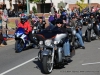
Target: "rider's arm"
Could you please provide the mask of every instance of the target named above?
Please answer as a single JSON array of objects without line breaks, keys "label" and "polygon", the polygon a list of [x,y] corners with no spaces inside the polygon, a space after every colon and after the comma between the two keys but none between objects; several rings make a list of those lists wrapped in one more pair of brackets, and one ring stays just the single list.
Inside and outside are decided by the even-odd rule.
[{"label": "rider's arm", "polygon": [[30,23],[28,23],[27,25],[28,27],[28,31],[27,29],[28,33],[32,30]]},{"label": "rider's arm", "polygon": [[27,22],[24,24],[28,27],[27,28],[25,33],[27,34],[32,30],[31,26],[29,22]]}]

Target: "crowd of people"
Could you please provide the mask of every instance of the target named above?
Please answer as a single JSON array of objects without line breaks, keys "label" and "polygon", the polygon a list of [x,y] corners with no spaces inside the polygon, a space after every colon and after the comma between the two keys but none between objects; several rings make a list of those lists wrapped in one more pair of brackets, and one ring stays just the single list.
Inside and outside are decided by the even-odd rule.
[{"label": "crowd of people", "polygon": [[[83,27],[82,19],[82,17],[83,19],[82,14],[90,14],[90,18],[91,20],[92,18],[91,16],[95,17],[95,16],[97,13],[95,14],[96,11],[100,9],[99,8],[94,11],[91,13],[89,11],[89,9],[85,8],[87,9],[85,9],[81,12],[80,13],[79,9],[75,8],[71,11],[70,9],[66,9],[61,6],[59,9],[58,13],[55,8],[52,6],[50,15],[48,21],[50,26],[51,25],[58,26],[56,25],[61,24],[61,28],[62,27],[66,28],[66,26],[75,27],[77,32],[76,36],[78,37],[80,44],[83,49],[85,49],[84,44],[82,38],[82,25]],[[44,15],[40,17],[37,16],[32,13],[28,16],[24,15],[24,18],[21,13],[21,16],[20,14],[21,20],[20,18],[21,22],[20,20],[21,23],[20,24],[16,24],[17,27],[21,27],[19,26],[24,27],[23,25],[25,24],[23,23],[30,22],[24,26],[26,27],[24,28],[29,28],[29,31],[28,29],[29,34],[28,34],[33,42],[34,42],[32,38],[30,37],[34,36],[29,32],[30,31],[33,29],[28,27],[30,26],[33,27],[35,25],[37,25],[40,31],[43,31],[41,30],[45,29],[46,22],[45,19]],[[6,30],[4,30],[6,27],[7,19],[8,15],[6,14],[6,10],[4,13],[0,13],[0,30],[1,28],[4,32]],[[95,32],[99,37],[99,34],[95,26],[94,28]],[[97,22],[95,19],[95,21],[98,25],[100,23],[100,19],[99,18],[100,14],[99,14],[98,19],[98,24]],[[58,19],[60,19],[59,22],[58,21],[57,23]],[[80,22],[80,24],[78,23],[77,25],[77,22]],[[92,11],[94,9],[93,7]],[[29,26],[26,25],[30,24],[29,25]],[[98,18],[94,18],[96,19],[97,19]],[[97,12],[99,13],[99,11]],[[18,23],[17,21],[16,23]]]},{"label": "crowd of people", "polygon": [[[74,27],[76,30],[76,37],[77,37],[81,48],[84,49],[85,49],[84,42],[83,43],[84,39],[82,37],[82,32],[83,22],[83,18],[85,14],[88,15],[89,19],[88,17],[88,22],[94,23],[93,24],[93,29],[95,33],[98,37],[99,39],[100,37],[100,9],[98,9],[94,12],[89,12],[89,10],[85,9],[81,12],[80,13],[77,9],[73,10],[74,11],[69,14],[70,13],[66,13],[68,12],[64,9],[62,9],[62,12],[61,10],[60,15],[56,10],[54,14],[50,13],[49,20],[48,18],[49,26],[55,26],[54,30],[55,28],[55,30],[59,30],[61,31],[69,34],[71,31],[69,29],[70,27]],[[24,27],[27,28],[28,31],[27,36],[28,34],[32,42],[36,44],[37,45],[39,44],[36,42],[35,41],[32,37],[33,37],[32,32],[33,27],[36,26],[38,27],[39,31],[40,32],[44,30],[46,26],[45,27],[46,23],[45,18],[44,16],[39,17],[34,15],[31,15],[26,18],[22,18],[24,17],[22,15],[21,20],[22,25],[18,25],[19,28],[20,26],[24,28]],[[69,49],[70,50],[69,42],[69,38],[67,38],[65,43],[64,45],[64,49],[66,53],[66,49]],[[29,26],[22,26],[27,22],[25,21],[29,22],[29,24],[28,22]],[[68,50],[66,54],[65,52],[66,57],[67,55],[70,56],[70,52]],[[28,27],[31,26],[31,28]],[[46,35],[49,36],[49,35],[50,34]],[[24,22],[22,21],[25,20]]]},{"label": "crowd of people", "polygon": [[7,25],[8,19],[8,14],[6,8],[5,8],[3,12],[0,12],[0,46],[5,46],[4,42],[6,42],[6,40],[4,36],[2,35],[5,34],[6,34]]}]

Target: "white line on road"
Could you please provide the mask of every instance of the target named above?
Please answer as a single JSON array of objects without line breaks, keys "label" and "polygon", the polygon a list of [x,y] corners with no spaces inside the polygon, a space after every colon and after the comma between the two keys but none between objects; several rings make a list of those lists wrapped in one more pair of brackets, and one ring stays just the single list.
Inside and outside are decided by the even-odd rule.
[{"label": "white line on road", "polygon": [[0,74],[1,75],[7,74],[7,73],[20,67],[34,60],[35,60],[35,58],[39,57],[37,56],[21,64],[10,69]]},{"label": "white line on road", "polygon": [[100,62],[96,62],[92,63],[87,63],[81,65],[86,65],[95,64],[99,64]]}]

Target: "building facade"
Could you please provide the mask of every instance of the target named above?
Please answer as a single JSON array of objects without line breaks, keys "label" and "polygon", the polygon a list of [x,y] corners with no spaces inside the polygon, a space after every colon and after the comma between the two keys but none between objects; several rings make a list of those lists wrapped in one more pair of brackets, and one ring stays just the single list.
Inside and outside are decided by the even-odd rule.
[{"label": "building facade", "polygon": [[[45,13],[49,13],[50,12],[51,4],[52,3],[53,3],[57,11],[59,9],[58,6],[58,4],[62,1],[64,3],[68,3],[70,7],[70,4],[76,4],[76,1],[80,1],[78,0],[46,0],[45,2],[45,6],[43,6],[43,4],[41,2],[36,4],[34,2],[29,4],[29,6],[30,8],[28,9],[32,10],[32,8],[34,5],[37,9],[38,13],[45,12]],[[12,9],[18,9],[18,0],[12,0]],[[5,1],[6,7],[8,9],[10,9],[10,5],[9,0],[0,0],[0,4],[3,4],[3,1]],[[90,1],[90,3],[96,3],[100,4],[100,0],[85,0],[84,2],[87,3]],[[23,2],[24,1],[26,0],[19,0],[22,4]],[[23,7],[26,8],[28,6]],[[17,1],[17,2],[16,3],[16,1]],[[25,1],[25,3],[26,3],[26,2]]]}]

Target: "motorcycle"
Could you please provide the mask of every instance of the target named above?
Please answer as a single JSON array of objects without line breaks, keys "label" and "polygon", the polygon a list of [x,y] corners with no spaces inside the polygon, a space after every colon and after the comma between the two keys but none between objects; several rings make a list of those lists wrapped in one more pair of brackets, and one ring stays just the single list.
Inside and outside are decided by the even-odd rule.
[{"label": "motorcycle", "polygon": [[43,67],[43,69],[44,73],[48,74],[51,73],[54,67],[64,67],[65,63],[65,59],[66,61],[64,54],[63,47],[64,41],[67,36],[67,34],[63,33],[57,34],[56,32],[55,35],[48,39],[43,40],[45,41],[41,41],[39,42],[40,50],[40,51],[38,55],[39,55],[39,59],[41,60]]},{"label": "motorcycle", "polygon": [[95,40],[96,38],[96,33],[95,35],[93,28],[92,30],[93,25],[90,23],[89,23],[85,32],[85,38],[87,42],[91,42],[91,40]]},{"label": "motorcycle", "polygon": [[[58,66],[62,66],[60,65],[64,66],[64,53],[62,47],[60,45],[62,44],[61,40],[63,36],[63,38],[67,36],[64,34],[58,34],[55,38],[54,40],[50,39],[45,40],[44,49],[44,51],[43,49],[41,56],[42,54],[42,63],[44,72],[47,74],[52,72],[54,65]],[[58,37],[59,37],[59,38],[58,39]],[[57,47],[57,45],[58,45],[58,46]]]},{"label": "motorcycle", "polygon": [[25,33],[25,29],[23,28],[18,28],[15,33],[15,42],[16,40],[15,45],[15,52],[17,52],[17,53],[22,51],[26,48],[33,45],[33,42],[32,44],[29,38],[26,34],[23,33]]}]

